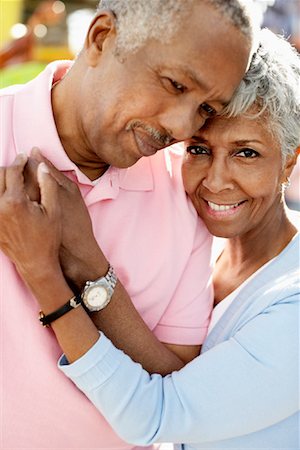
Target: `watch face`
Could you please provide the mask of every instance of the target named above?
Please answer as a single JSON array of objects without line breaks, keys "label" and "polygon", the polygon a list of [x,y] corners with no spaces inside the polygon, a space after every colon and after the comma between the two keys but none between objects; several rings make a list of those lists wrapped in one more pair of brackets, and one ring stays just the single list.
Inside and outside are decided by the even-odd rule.
[{"label": "watch face", "polygon": [[89,307],[96,308],[101,308],[105,303],[107,299],[108,295],[107,291],[104,287],[100,286],[94,286],[96,287],[91,287],[88,293],[87,294],[87,302],[89,306]]},{"label": "watch face", "polygon": [[102,277],[95,281],[87,281],[85,287],[81,296],[83,303],[88,310],[92,312],[100,310],[107,306],[113,294],[117,279],[114,273],[112,268],[110,268],[108,273],[111,276]]}]

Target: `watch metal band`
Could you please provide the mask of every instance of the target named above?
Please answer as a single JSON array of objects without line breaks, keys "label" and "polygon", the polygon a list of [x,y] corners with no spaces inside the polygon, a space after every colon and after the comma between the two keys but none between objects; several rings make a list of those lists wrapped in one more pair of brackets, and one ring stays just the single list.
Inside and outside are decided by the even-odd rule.
[{"label": "watch metal band", "polygon": [[76,308],[82,304],[82,300],[79,294],[78,296],[73,296],[68,302],[56,310],[52,313],[45,315],[41,310],[39,313],[39,320],[44,327],[49,327],[51,323],[61,317],[68,312]]},{"label": "watch metal band", "polygon": [[109,267],[108,271],[105,276],[99,278],[93,281],[89,280],[86,283],[82,295],[84,295],[85,290],[89,287],[95,284],[99,281],[104,278],[108,283],[112,291],[111,293],[112,293],[117,283],[117,277],[113,268],[110,264]]},{"label": "watch metal band", "polygon": [[112,289],[114,289],[116,285],[117,281],[117,277],[112,266],[110,265],[109,264],[109,269],[105,277],[105,278],[110,285]]}]

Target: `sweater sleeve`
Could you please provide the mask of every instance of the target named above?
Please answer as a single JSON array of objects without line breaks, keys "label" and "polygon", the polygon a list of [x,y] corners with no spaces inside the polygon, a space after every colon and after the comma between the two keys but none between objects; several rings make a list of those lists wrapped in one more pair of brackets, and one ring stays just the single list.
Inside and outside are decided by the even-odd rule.
[{"label": "sweater sleeve", "polygon": [[69,366],[64,356],[59,363],[59,367],[85,394],[105,417],[116,432],[126,441],[138,445],[148,445],[155,442],[202,443],[223,440],[248,434],[272,426],[298,411],[297,393],[298,389],[298,334],[299,294],[295,294],[272,305],[250,320],[228,340],[216,346],[191,362],[181,370],[165,377],[156,374],[150,375],[140,366],[113,345],[103,334],[93,348],[77,361]]}]

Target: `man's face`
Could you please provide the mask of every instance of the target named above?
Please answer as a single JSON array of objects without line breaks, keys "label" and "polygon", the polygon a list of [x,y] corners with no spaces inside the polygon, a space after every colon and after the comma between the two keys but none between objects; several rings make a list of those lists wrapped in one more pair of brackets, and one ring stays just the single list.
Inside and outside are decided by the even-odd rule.
[{"label": "man's face", "polygon": [[175,37],[167,45],[153,40],[147,42],[138,52],[126,55],[123,61],[113,55],[114,38],[108,38],[104,43],[97,64],[87,67],[78,94],[78,108],[77,115],[84,140],[85,152],[93,166],[101,161],[119,168],[131,166],[142,156],[149,156],[171,143],[188,139],[202,126],[205,120],[221,110],[229,100],[244,74],[248,61],[250,44],[242,34],[220,16],[211,6],[202,1],[194,7],[188,19],[182,23]]}]

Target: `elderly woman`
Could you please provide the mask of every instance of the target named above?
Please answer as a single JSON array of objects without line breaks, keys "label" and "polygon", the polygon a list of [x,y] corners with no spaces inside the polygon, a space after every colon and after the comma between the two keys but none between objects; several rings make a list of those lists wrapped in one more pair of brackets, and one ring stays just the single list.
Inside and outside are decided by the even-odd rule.
[{"label": "elderly woman", "polygon": [[[167,441],[182,443],[177,448],[194,449],[298,448],[298,416],[299,315],[300,286],[299,281],[299,221],[285,206],[283,192],[296,161],[296,150],[300,143],[300,59],[288,43],[265,30],[261,35],[261,44],[250,69],[225,116],[209,120],[200,133],[187,143],[183,166],[183,177],[186,191],[198,213],[212,234],[227,238],[214,269],[215,303],[210,330],[200,356],[180,370],[164,376],[149,373],[116,347],[103,333],[98,331],[81,305],[50,323],[66,355],[60,360],[59,367],[89,398],[123,439],[141,445]],[[57,196],[56,172],[41,163],[37,172],[41,189],[41,205],[26,200],[26,207],[11,222],[10,231],[25,248],[19,249],[7,240],[4,250],[15,262],[21,274],[36,295],[47,317],[73,293],[62,277],[58,259],[58,249],[60,242],[60,218]],[[47,231],[47,241],[33,249],[29,236],[33,228],[42,235]],[[6,183],[14,182],[21,195],[25,196],[21,177],[12,177],[7,169]],[[19,158],[15,164],[21,174],[26,161]],[[49,269],[41,287],[41,276],[46,265]],[[140,358],[147,366],[147,355]],[[135,333],[134,328],[126,330],[128,334]],[[150,339],[145,331],[144,340]]]}]

